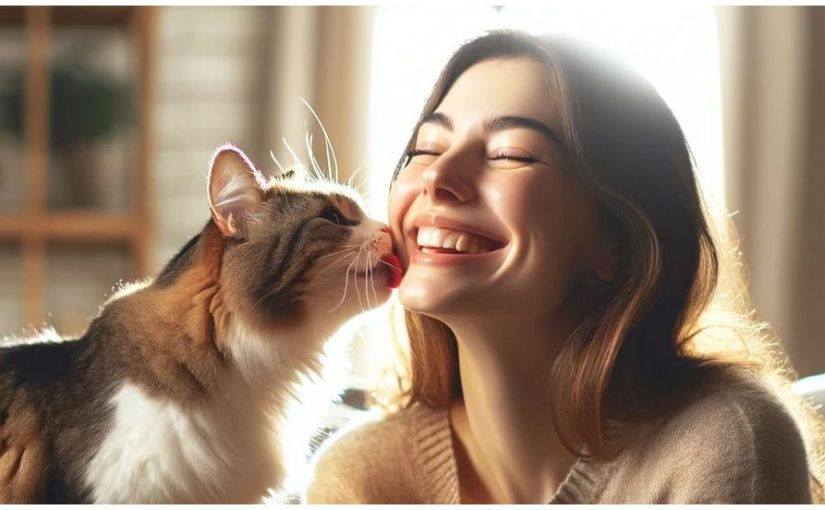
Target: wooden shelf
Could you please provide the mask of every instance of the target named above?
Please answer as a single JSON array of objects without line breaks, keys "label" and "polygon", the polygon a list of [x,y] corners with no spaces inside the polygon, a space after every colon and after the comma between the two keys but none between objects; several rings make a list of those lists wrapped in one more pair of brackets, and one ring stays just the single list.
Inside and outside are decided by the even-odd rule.
[{"label": "wooden shelf", "polygon": [[93,7],[79,6],[61,6],[51,8],[53,15],[53,23],[57,26],[81,26],[85,27],[94,26],[115,26],[119,25],[124,26],[128,25],[134,11],[140,8],[124,6],[97,6]]},{"label": "wooden shelf", "polygon": [[[27,47],[23,129],[25,187],[22,191],[23,203],[21,210],[0,212],[0,243],[20,245],[22,280],[23,322],[27,324],[41,324],[45,317],[46,260],[49,244],[54,241],[62,243],[89,243],[107,246],[125,245],[133,264],[133,277],[145,276],[148,265],[151,233],[150,202],[148,197],[149,133],[149,115],[151,72],[151,47],[154,7],[61,7],[33,6],[29,7],[0,7],[0,27],[19,27],[24,30]],[[134,176],[132,189],[134,209],[123,213],[100,210],[51,210],[47,205],[49,140],[50,86],[48,75],[50,60],[50,48],[55,28],[66,27],[113,27],[130,34],[134,51],[136,102],[133,159]]]},{"label": "wooden shelf", "polygon": [[25,7],[19,6],[4,6],[0,8],[0,26],[4,27],[15,26],[22,26],[25,19]]},{"label": "wooden shelf", "polygon": [[0,214],[0,240],[6,241],[33,235],[40,236],[50,240],[55,239],[94,241],[122,241],[144,234],[144,226],[142,221],[132,215],[109,214],[104,216],[98,213],[79,212],[75,213],[54,213],[47,216],[36,216],[8,214]]},{"label": "wooden shelf", "polygon": [[[134,10],[140,7],[118,6],[57,6],[50,8],[53,25],[62,27],[71,26],[75,27],[80,26],[86,27],[103,26],[125,26],[129,23]],[[0,26],[22,26],[26,18],[26,7],[20,6],[1,6],[0,11]]]}]

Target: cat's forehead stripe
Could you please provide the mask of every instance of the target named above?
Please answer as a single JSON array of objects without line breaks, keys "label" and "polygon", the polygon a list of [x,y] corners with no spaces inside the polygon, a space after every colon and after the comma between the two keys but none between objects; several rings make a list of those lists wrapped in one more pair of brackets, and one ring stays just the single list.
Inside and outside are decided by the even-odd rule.
[{"label": "cat's forehead stripe", "polygon": [[[295,197],[300,199],[302,203],[316,210],[320,210],[331,205],[336,206],[347,218],[357,219],[362,216],[363,205],[357,194],[346,186],[333,183],[327,183],[319,189],[316,183],[312,186],[283,182],[285,183],[276,183],[265,191],[265,201],[278,200],[283,197]],[[291,198],[286,198],[286,202],[290,202]]]},{"label": "cat's forehead stripe", "polygon": [[360,207],[349,197],[341,195],[332,195],[332,201],[341,211],[344,215],[351,219],[360,217],[361,215]]}]

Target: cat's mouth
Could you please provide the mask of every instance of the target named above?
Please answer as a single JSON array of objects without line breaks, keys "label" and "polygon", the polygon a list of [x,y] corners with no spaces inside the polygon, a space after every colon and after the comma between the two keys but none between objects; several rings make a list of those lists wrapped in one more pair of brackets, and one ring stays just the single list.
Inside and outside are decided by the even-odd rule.
[{"label": "cat's mouth", "polygon": [[355,273],[355,277],[358,278],[382,282],[389,288],[397,288],[400,284],[402,276],[400,260],[392,253],[383,254],[375,266],[371,267],[364,271],[359,271]]}]

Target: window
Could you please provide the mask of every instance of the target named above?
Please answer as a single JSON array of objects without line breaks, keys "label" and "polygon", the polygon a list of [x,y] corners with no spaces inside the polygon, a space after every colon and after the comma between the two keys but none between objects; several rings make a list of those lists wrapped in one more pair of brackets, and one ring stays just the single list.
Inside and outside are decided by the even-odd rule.
[{"label": "window", "polygon": [[[724,205],[723,144],[716,19],[711,6],[570,2],[505,6],[501,7],[439,4],[436,13],[432,7],[384,6],[376,8],[374,21],[369,126],[369,169],[368,204],[370,213],[378,218],[387,218],[386,201],[390,178],[428,94],[442,66],[461,43],[490,29],[503,28],[521,29],[534,34],[557,33],[579,38],[596,45],[635,68],[653,84],[674,112],[685,133],[695,158],[702,186],[712,203]],[[385,306],[373,315],[356,345],[353,358],[357,373],[368,380],[376,374],[376,353],[383,349],[382,341],[391,335]]]}]

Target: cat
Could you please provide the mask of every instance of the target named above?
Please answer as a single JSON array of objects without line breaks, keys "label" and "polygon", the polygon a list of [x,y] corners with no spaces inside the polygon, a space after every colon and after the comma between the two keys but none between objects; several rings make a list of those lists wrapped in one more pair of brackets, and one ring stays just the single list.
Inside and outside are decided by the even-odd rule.
[{"label": "cat", "polygon": [[281,484],[286,472],[275,435],[300,375],[319,370],[324,342],[349,318],[386,300],[400,278],[398,259],[393,255],[388,227],[366,216],[357,193],[345,185],[299,178],[295,173],[266,179],[241,150],[228,144],[215,150],[206,183],[211,217],[204,228],[174,256],[156,278],[123,287],[105,303],[84,334],[76,339],[39,337],[0,348],[0,502],[205,503],[256,503]]}]

